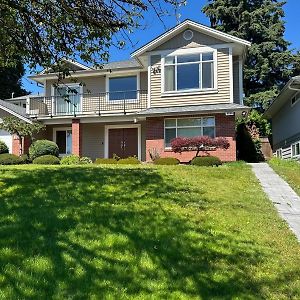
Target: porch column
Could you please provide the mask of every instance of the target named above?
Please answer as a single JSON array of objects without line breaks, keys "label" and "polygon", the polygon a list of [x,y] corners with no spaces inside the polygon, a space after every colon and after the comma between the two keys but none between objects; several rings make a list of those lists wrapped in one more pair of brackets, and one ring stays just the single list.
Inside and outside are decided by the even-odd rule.
[{"label": "porch column", "polygon": [[73,119],[72,122],[72,154],[76,155],[81,156],[82,144],[82,124],[80,123],[80,119]]}]

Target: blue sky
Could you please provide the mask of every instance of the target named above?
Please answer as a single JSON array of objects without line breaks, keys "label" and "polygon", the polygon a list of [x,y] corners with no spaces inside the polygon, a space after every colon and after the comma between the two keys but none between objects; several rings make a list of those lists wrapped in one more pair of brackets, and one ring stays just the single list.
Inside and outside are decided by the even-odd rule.
[{"label": "blue sky", "polygon": [[[164,25],[157,19],[153,12],[148,12],[145,16],[146,29],[135,31],[132,35],[133,46],[129,45],[123,50],[111,49],[110,55],[111,55],[110,61],[116,61],[130,58],[130,53],[141,46],[165,31],[164,26],[168,28],[173,27],[176,23],[175,16],[166,17],[164,21]],[[298,0],[287,0],[287,3],[284,7],[285,11],[286,31],[285,35],[286,39],[292,43],[291,48],[296,49],[300,49],[299,23],[300,1]],[[201,11],[202,6],[207,2],[204,0],[187,0],[188,4],[180,9],[181,17],[181,21],[188,18],[203,24],[209,26],[209,20]],[[27,79],[23,79],[23,85],[25,89],[33,93],[43,93],[43,89],[39,87],[34,83]]]}]

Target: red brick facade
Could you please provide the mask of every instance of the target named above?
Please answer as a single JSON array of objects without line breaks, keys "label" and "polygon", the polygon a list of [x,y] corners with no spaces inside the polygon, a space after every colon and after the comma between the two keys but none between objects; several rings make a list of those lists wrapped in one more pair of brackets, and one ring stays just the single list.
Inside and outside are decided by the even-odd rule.
[{"label": "red brick facade", "polygon": [[[20,149],[19,140],[17,136],[13,135],[12,138],[12,154],[14,154],[18,156],[20,155]],[[21,154],[27,154],[29,149],[29,147],[31,143],[29,138],[27,137],[25,138],[24,138],[22,142],[23,146],[23,153]]]},{"label": "red brick facade", "polygon": [[72,154],[80,156],[82,155],[82,126],[79,119],[73,119],[72,122]]},{"label": "red brick facade", "polygon": [[[159,117],[157,118],[147,118],[146,125],[146,160],[149,161],[150,159],[149,150],[155,148],[159,152],[161,157],[174,157],[178,158],[182,162],[188,162],[194,157],[196,153],[195,151],[179,153],[175,153],[170,150],[166,150],[164,146],[164,117]],[[223,161],[236,161],[236,151],[235,128],[235,116],[227,116],[223,113],[215,114],[216,137],[226,137],[230,143],[230,146],[228,150],[217,149],[217,150],[209,152],[209,155],[219,157]],[[204,152],[199,155],[208,155]],[[191,116],[195,118],[195,115]]]}]

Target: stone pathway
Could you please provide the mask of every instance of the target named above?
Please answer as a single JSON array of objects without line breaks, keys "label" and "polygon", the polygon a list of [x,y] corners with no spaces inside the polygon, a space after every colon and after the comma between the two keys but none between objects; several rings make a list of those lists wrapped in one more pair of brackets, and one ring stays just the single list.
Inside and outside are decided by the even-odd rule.
[{"label": "stone pathway", "polygon": [[277,209],[280,215],[288,224],[291,229],[297,237],[300,243],[300,198],[288,184],[286,181],[285,181],[278,175],[273,170],[267,163],[254,163],[251,164],[253,171],[260,182],[263,189],[273,203]]}]

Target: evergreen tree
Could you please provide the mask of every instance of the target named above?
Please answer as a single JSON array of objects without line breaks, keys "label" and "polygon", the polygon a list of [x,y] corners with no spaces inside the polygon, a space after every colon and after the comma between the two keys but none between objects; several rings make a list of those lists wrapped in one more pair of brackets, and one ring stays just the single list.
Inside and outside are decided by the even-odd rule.
[{"label": "evergreen tree", "polygon": [[203,7],[203,12],[210,18],[211,26],[216,29],[249,41],[252,43],[245,63],[244,72],[244,81],[245,103],[252,107],[256,107],[263,111],[267,108],[270,102],[278,93],[291,77],[297,74],[300,70],[300,58],[299,53],[295,53],[289,49],[290,43],[284,39],[285,23],[283,19],[284,15],[283,7],[286,1],[274,0],[209,0],[207,5]]},{"label": "evergreen tree", "polygon": [[21,79],[24,75],[25,71],[23,66],[21,62],[17,62],[19,63],[14,67],[0,68],[0,87],[1,85],[0,94],[0,99],[4,99],[11,98],[13,91],[14,93],[14,97],[16,97],[28,94],[25,89],[22,88],[22,84]]}]

